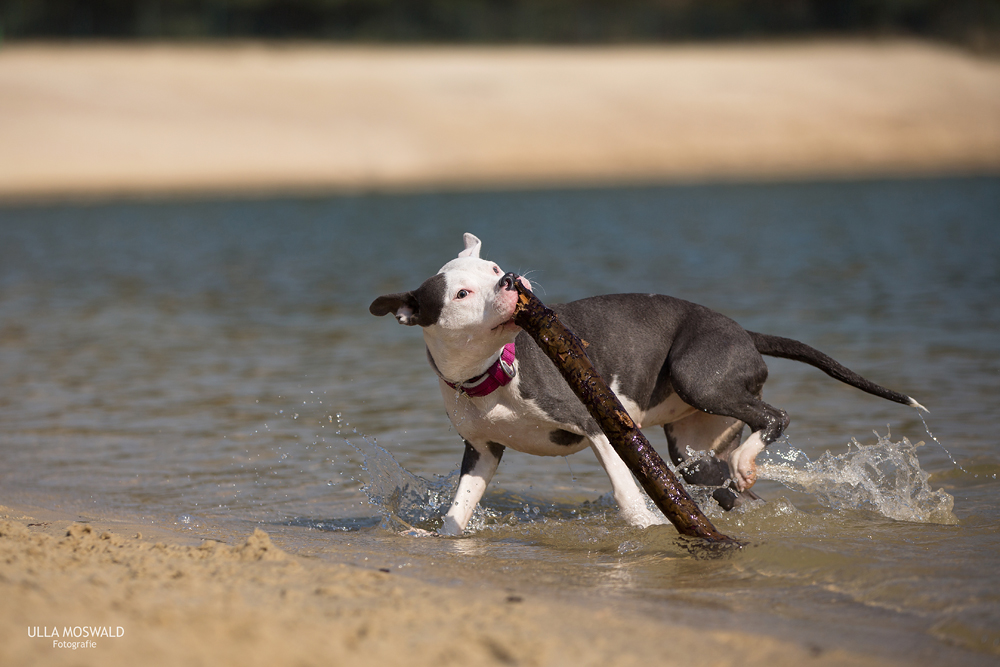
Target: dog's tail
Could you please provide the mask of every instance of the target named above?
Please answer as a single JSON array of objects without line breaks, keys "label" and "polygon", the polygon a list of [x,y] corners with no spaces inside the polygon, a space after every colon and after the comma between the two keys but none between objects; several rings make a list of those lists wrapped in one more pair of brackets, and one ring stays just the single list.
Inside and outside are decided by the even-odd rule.
[{"label": "dog's tail", "polygon": [[873,395],[929,412],[926,408],[911,397],[883,387],[855,373],[824,353],[796,340],[748,331],[759,353],[764,355],[794,360],[816,367],[835,379]]}]

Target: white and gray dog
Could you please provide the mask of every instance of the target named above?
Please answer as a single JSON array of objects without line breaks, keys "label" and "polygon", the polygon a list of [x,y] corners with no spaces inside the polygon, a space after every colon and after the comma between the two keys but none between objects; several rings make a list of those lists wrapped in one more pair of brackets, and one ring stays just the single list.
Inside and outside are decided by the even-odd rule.
[{"label": "white and gray dog", "polygon": [[[671,458],[689,483],[717,487],[712,496],[727,510],[754,496],[750,489],[756,481],[756,456],[782,433],[789,423],[786,413],[760,400],[768,371],[761,355],[787,358],[813,365],[840,381],[877,396],[906,405],[921,407],[914,399],[865,380],[826,355],[798,341],[746,331],[731,319],[694,303],[656,294],[620,294],[593,297],[561,305],[550,305],[562,322],[588,343],[587,355],[640,427],[664,425]],[[564,456],[590,446],[608,474],[623,519],[642,528],[664,521],[648,509],[642,491],[599,427],[534,341],[512,321],[517,299],[514,280],[530,289],[529,281],[480,258],[481,242],[474,235],[464,234],[465,250],[414,291],[380,296],[369,307],[374,316],[393,313],[400,324],[422,327],[429,363],[436,372],[451,422],[466,444],[457,492],[439,533],[461,535],[496,470],[506,447],[534,455]],[[748,438],[741,442],[744,424],[752,429]]]}]

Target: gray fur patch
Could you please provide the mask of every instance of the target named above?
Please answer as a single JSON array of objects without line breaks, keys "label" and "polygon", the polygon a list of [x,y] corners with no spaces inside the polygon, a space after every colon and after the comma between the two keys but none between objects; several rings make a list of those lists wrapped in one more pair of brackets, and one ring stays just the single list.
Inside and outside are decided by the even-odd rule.
[{"label": "gray fur patch", "polygon": [[571,446],[580,443],[584,438],[584,436],[562,429],[557,429],[550,432],[549,437],[550,441],[557,445],[566,446]]}]

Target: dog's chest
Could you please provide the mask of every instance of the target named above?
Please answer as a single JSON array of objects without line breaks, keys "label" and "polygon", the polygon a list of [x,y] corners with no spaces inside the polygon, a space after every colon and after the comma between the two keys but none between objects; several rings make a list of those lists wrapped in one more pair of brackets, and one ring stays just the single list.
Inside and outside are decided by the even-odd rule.
[{"label": "dog's chest", "polygon": [[568,430],[571,426],[556,422],[532,401],[524,400],[517,389],[517,377],[510,385],[483,398],[470,398],[460,394],[442,382],[441,391],[450,420],[460,436],[478,449],[489,443],[497,443],[525,453],[544,456],[562,456],[574,453],[588,446],[590,442],[584,437]]}]

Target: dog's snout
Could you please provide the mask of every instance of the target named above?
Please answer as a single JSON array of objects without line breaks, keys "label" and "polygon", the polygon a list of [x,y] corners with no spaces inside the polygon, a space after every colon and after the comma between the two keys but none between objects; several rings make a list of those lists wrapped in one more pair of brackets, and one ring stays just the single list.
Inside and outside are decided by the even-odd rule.
[{"label": "dog's snout", "polygon": [[515,284],[519,277],[518,275],[512,272],[508,272],[501,278],[500,283],[501,287],[506,290],[512,291],[516,289]]}]

